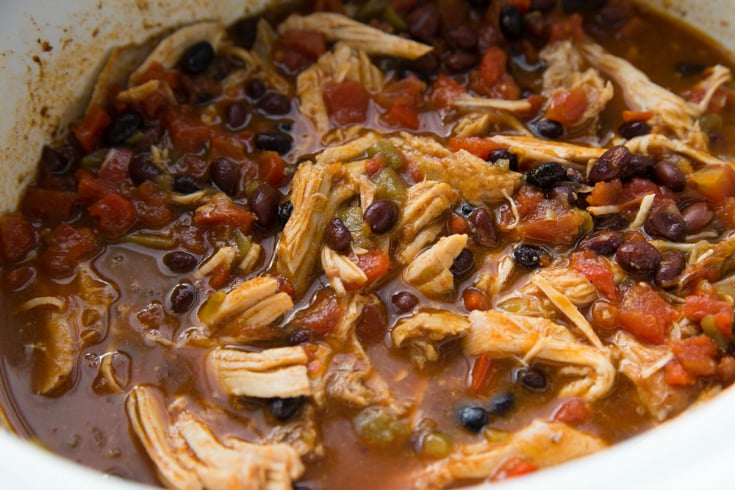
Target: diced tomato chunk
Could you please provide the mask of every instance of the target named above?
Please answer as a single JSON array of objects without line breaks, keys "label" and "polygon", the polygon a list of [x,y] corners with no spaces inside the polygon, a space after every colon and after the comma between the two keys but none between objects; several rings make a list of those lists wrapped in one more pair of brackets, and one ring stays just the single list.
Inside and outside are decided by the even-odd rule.
[{"label": "diced tomato chunk", "polygon": [[369,176],[372,176],[376,174],[381,170],[386,167],[386,163],[384,158],[379,154],[374,157],[368,159],[365,163],[365,169]]},{"label": "diced tomato chunk", "polygon": [[164,125],[167,129],[174,145],[180,150],[186,152],[196,152],[202,149],[203,145],[210,139],[211,131],[193,111],[179,107],[170,107],[164,116]]},{"label": "diced tomato chunk", "polygon": [[549,43],[550,42],[569,39],[578,41],[583,39],[585,36],[582,24],[583,23],[581,15],[577,13],[575,13],[568,16],[554,19],[551,24],[550,29]]},{"label": "diced tomato chunk", "polygon": [[687,371],[681,363],[675,357],[664,366],[664,381],[671,386],[692,386],[696,381],[696,377]]},{"label": "diced tomato chunk", "polygon": [[19,214],[5,214],[0,217],[0,258],[3,263],[10,263],[15,262],[23,258],[36,244],[36,233],[31,223],[23,216]]},{"label": "diced tomato chunk", "polygon": [[388,254],[381,250],[369,250],[369,251],[356,257],[358,266],[364,271],[368,279],[366,285],[371,283],[385,275],[388,271],[390,267],[390,258]]},{"label": "diced tomato chunk", "polygon": [[252,223],[256,219],[255,215],[239,205],[226,198],[214,199],[209,203],[198,208],[195,212],[194,219],[194,223],[198,225],[210,227],[227,226],[237,228],[246,233],[250,230]]},{"label": "diced tomato chunk", "polygon": [[649,285],[642,283],[636,285],[627,292],[619,308],[618,317],[620,327],[642,340],[654,344],[661,344],[665,341],[667,329],[680,315],[678,309],[669,304]]},{"label": "diced tomato chunk", "polygon": [[649,111],[640,111],[624,110],[622,114],[622,118],[624,122],[643,121],[647,121],[651,119],[654,115],[654,113]]},{"label": "diced tomato chunk", "polygon": [[264,151],[259,158],[259,178],[277,187],[282,184],[285,172],[285,163],[282,157],[277,152],[271,151]]},{"label": "diced tomato chunk", "polygon": [[412,74],[404,79],[393,82],[385,86],[383,91],[375,96],[377,101],[381,106],[388,108],[384,116],[387,121],[392,124],[411,129],[417,129],[419,126],[419,110],[423,103],[423,92],[426,88],[425,84]]},{"label": "diced tomato chunk", "polygon": [[98,219],[98,228],[103,232],[112,235],[117,236],[121,235],[133,226],[136,221],[136,211],[132,203],[127,199],[115,193],[110,193],[87,208],[90,215]]},{"label": "diced tomato chunk", "polygon": [[578,122],[582,117],[587,109],[588,103],[586,94],[583,88],[579,87],[573,89],[561,91],[553,95],[551,98],[549,106],[546,111],[546,118],[557,121],[564,125],[572,125]]},{"label": "diced tomato chunk", "polygon": [[537,467],[531,463],[521,458],[513,456],[506,461],[491,478],[492,482],[500,481],[537,471]]},{"label": "diced tomato chunk", "polygon": [[78,193],[67,191],[43,189],[35,187],[29,187],[25,191],[20,204],[20,209],[24,215],[31,219],[42,220],[45,224],[54,226],[64,221],[72,220],[77,210]]},{"label": "diced tomato chunk", "polygon": [[452,137],[449,142],[449,147],[452,152],[455,152],[463,149],[484,160],[486,160],[491,152],[498,149],[505,148],[507,146],[496,143],[489,139],[476,136],[472,136],[468,137]]},{"label": "diced tomato chunk", "polygon": [[700,322],[706,317],[711,315],[713,321],[719,332],[725,336],[728,340],[732,339],[733,317],[733,307],[730,303],[710,297],[695,295],[690,295],[685,298],[684,313],[689,320]]},{"label": "diced tomato chunk", "polygon": [[316,60],[320,56],[326,52],[326,42],[324,34],[316,31],[301,30],[299,31],[287,31],[282,34],[280,42],[283,47],[296,51],[312,60]]},{"label": "diced tomato chunk", "polygon": [[717,367],[716,359],[718,354],[718,347],[712,339],[705,335],[699,335],[682,340],[675,340],[671,342],[671,348],[676,358],[689,373],[695,376],[710,376],[715,374]]},{"label": "diced tomato chunk", "polygon": [[609,264],[603,259],[590,250],[585,250],[581,252],[575,252],[572,256],[572,267],[586,277],[602,295],[611,300],[617,301],[617,292],[614,280],[614,272]]},{"label": "diced tomato chunk", "polygon": [[112,183],[96,178],[92,172],[86,169],[80,169],[75,175],[78,185],[77,189],[79,200],[84,203],[90,204],[95,202],[110,193],[115,192],[115,188]]},{"label": "diced tomato chunk", "polygon": [[607,182],[599,182],[595,184],[591,192],[587,198],[587,203],[591,206],[600,206],[619,203],[618,202],[623,193],[623,186],[621,181],[617,179]]},{"label": "diced tomato chunk", "polygon": [[85,152],[89,153],[96,149],[101,140],[103,131],[108,127],[112,120],[110,116],[104,108],[96,104],[91,106],[81,123],[74,131],[75,137]]},{"label": "diced tomato chunk", "polygon": [[46,238],[46,245],[39,255],[40,266],[51,274],[58,276],[65,275],[71,272],[79,262],[96,250],[97,242],[94,234],[89,228],[75,228],[68,224],[62,223],[53,230]]},{"label": "diced tomato chunk", "polygon": [[429,95],[429,102],[432,108],[437,109],[445,109],[449,108],[452,101],[467,92],[465,88],[457,82],[445,74],[440,74],[433,83]]},{"label": "diced tomato chunk", "polygon": [[473,393],[478,394],[482,392],[488,385],[488,383],[492,374],[493,361],[489,354],[485,353],[481,353],[475,360],[470,375],[470,389]]},{"label": "diced tomato chunk", "polygon": [[148,227],[159,228],[171,222],[174,218],[174,214],[170,206],[166,195],[159,189],[157,185],[150,181],[144,181],[132,194],[132,202],[136,212],[137,218],[141,223]]},{"label": "diced tomato chunk", "polygon": [[399,103],[392,105],[385,116],[388,121],[398,126],[410,129],[418,129],[420,122],[418,112],[414,107],[407,104]]},{"label": "diced tomato chunk", "polygon": [[370,98],[368,91],[359,82],[351,80],[346,80],[340,83],[330,83],[325,86],[323,92],[323,98],[329,114],[336,123],[340,125],[365,122]]},{"label": "diced tomato chunk", "polygon": [[470,311],[479,310],[484,311],[488,309],[490,305],[487,298],[484,293],[479,290],[471,288],[468,288],[463,291],[462,296],[463,304],[466,310]]},{"label": "diced tomato chunk", "polygon": [[503,50],[496,46],[491,46],[484,54],[479,67],[479,79],[475,78],[470,83],[471,88],[483,95],[511,100],[520,98],[520,89],[511,75],[507,73],[507,56]]},{"label": "diced tomato chunk", "polygon": [[480,66],[480,75],[487,86],[492,86],[499,82],[502,74],[506,73],[507,56],[503,50],[496,46],[492,46],[484,53]]},{"label": "diced tomato chunk", "polygon": [[469,223],[466,218],[460,215],[455,212],[451,212],[448,218],[447,223],[447,228],[450,234],[463,234],[467,233],[470,228]]},{"label": "diced tomato chunk", "polygon": [[210,160],[221,157],[236,161],[241,161],[245,159],[246,153],[245,144],[235,135],[216,132],[211,135],[211,145],[209,155]]},{"label": "diced tomato chunk", "polygon": [[536,204],[535,208],[529,209],[530,201],[523,206],[525,212],[521,213],[521,220],[516,230],[522,237],[545,242],[551,244],[571,244],[577,239],[587,219],[586,213],[580,210],[569,208],[556,199],[546,199],[542,197]]},{"label": "diced tomato chunk", "polygon": [[583,423],[589,418],[590,412],[590,408],[584,400],[577,398],[571,398],[558,407],[552,416],[553,420],[566,423],[572,425],[577,425]]},{"label": "diced tomato chunk", "polygon": [[134,153],[128,149],[118,149],[114,148],[109,150],[97,174],[97,178],[113,183],[120,183],[125,181],[129,174],[128,169]]},{"label": "diced tomato chunk", "polygon": [[296,313],[291,323],[294,328],[308,329],[317,334],[326,334],[332,331],[339,321],[342,312],[335,293],[329,289],[321,289],[316,295],[311,305],[307,308]]},{"label": "diced tomato chunk", "polygon": [[222,263],[216,266],[210,275],[208,282],[210,287],[214,289],[219,289],[223,287],[226,283],[229,276],[230,267],[226,263]]},{"label": "diced tomato chunk", "polygon": [[708,166],[694,172],[689,177],[696,185],[700,193],[715,203],[719,203],[725,200],[726,198],[735,196],[735,172],[731,165],[720,165],[718,166]]}]

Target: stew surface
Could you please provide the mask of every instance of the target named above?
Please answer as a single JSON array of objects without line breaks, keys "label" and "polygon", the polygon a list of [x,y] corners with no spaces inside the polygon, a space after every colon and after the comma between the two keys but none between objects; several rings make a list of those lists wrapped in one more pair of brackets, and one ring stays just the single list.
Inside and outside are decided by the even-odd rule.
[{"label": "stew surface", "polygon": [[0,216],[1,308],[4,313],[0,401],[14,430],[59,454],[112,475],[173,488],[442,488],[515,477],[591,453],[654,427],[715,394],[735,380],[732,336],[735,234],[735,123],[729,59],[702,38],[623,0],[592,1],[321,0],[224,25],[208,22],[186,26],[146,45],[118,47],[110,56],[84,114],[66,138],[40,150],[37,182],[26,190],[17,211]]}]

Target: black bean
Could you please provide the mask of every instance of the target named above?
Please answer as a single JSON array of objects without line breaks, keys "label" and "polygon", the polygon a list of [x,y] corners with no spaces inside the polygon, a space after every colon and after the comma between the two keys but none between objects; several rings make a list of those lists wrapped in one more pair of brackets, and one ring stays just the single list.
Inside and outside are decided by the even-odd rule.
[{"label": "black bean", "polygon": [[237,130],[243,127],[247,123],[249,114],[244,104],[237,102],[233,102],[226,107],[225,112],[225,123],[230,130]]},{"label": "black bean", "polygon": [[289,113],[291,108],[291,100],[286,96],[277,92],[268,92],[257,104],[258,108],[268,115],[283,115]]},{"label": "black bean", "polygon": [[331,249],[340,252],[344,252],[348,250],[352,242],[352,237],[349,230],[340,218],[335,217],[327,225],[324,236],[325,242]]},{"label": "black bean", "polygon": [[458,214],[466,218],[469,218],[475,210],[475,207],[468,203],[463,203],[457,210]]},{"label": "black bean", "polygon": [[420,75],[428,76],[434,73],[439,66],[439,58],[436,53],[432,51],[414,60],[408,60],[404,61],[406,69],[413,71]]},{"label": "black bean", "polygon": [[506,5],[502,7],[500,14],[499,21],[500,28],[505,38],[512,41],[521,39],[524,34],[524,18],[522,12],[517,8],[511,5]]},{"label": "black bean", "polygon": [[267,87],[264,81],[258,78],[251,78],[247,83],[245,87],[246,93],[250,99],[254,100],[258,100],[266,94]]},{"label": "black bean", "polygon": [[44,145],[41,155],[40,162],[50,173],[56,175],[65,173],[69,166],[71,160],[67,158],[60,152],[48,145]]},{"label": "black bean", "polygon": [[531,184],[544,189],[552,187],[566,178],[566,169],[560,164],[556,162],[547,162],[539,165],[529,171],[526,175],[526,181]]},{"label": "black bean", "polygon": [[409,32],[415,39],[433,45],[433,41],[439,29],[441,20],[438,8],[434,3],[426,4],[413,10],[408,16],[406,20],[409,27]]},{"label": "black bean", "polygon": [[170,296],[170,300],[171,310],[176,313],[183,313],[189,310],[193,305],[197,296],[197,292],[193,285],[186,283],[178,283],[173,289]]},{"label": "black bean", "polygon": [[643,240],[628,240],[617,249],[615,257],[617,261],[624,270],[632,274],[650,274],[655,272],[658,268],[662,258],[660,253],[654,246]]},{"label": "black bean", "polygon": [[679,73],[686,76],[701,75],[707,67],[704,64],[696,62],[680,62],[675,65],[675,70]]},{"label": "black bean", "polygon": [[683,191],[686,185],[686,178],[682,171],[675,165],[671,162],[666,160],[661,160],[654,165],[654,173],[656,182],[667,187],[676,192],[680,192]]},{"label": "black bean", "polygon": [[604,230],[622,230],[628,226],[628,222],[621,214],[616,213],[605,215],[598,217],[593,217],[595,229]]},{"label": "black bean", "polygon": [[593,165],[588,174],[588,179],[591,184],[599,182],[612,180],[620,177],[623,173],[625,169],[630,163],[632,156],[630,152],[626,147],[619,145],[611,148],[604,152]]},{"label": "black bean", "polygon": [[402,291],[395,294],[391,297],[391,302],[393,306],[397,313],[401,314],[410,312],[418,305],[419,301],[417,297],[411,293],[406,291]]},{"label": "black bean", "polygon": [[472,269],[474,265],[474,255],[470,249],[464,248],[460,253],[455,259],[450,269],[450,270],[454,275],[459,276],[464,275]]},{"label": "black bean", "polygon": [[305,400],[304,397],[292,397],[290,398],[272,398],[269,403],[269,413],[275,418],[280,421],[286,421],[294,417],[303,405]]},{"label": "black bean", "polygon": [[447,70],[452,73],[458,73],[463,72],[475,66],[478,60],[476,54],[465,52],[456,52],[449,55],[444,62]]},{"label": "black bean", "polygon": [[561,137],[564,133],[564,128],[562,124],[556,121],[548,119],[542,119],[534,124],[535,131],[538,135],[544,138],[555,140]]},{"label": "black bean", "polygon": [[240,19],[229,27],[228,33],[237,45],[250,50],[253,46],[257,32],[257,27],[260,17],[258,16],[251,17],[245,17]]},{"label": "black bean", "polygon": [[309,342],[313,339],[313,331],[307,328],[300,328],[296,329],[289,335],[288,340],[289,345],[297,345]]},{"label": "black bean", "polygon": [[683,271],[686,265],[686,259],[683,252],[675,250],[667,250],[662,254],[662,258],[654,277],[656,284],[662,287],[668,287],[674,285],[677,278]]},{"label": "black bean", "polygon": [[531,11],[535,11],[548,12],[554,9],[556,5],[556,0],[531,0],[530,9]]},{"label": "black bean", "polygon": [[187,252],[181,251],[173,251],[163,255],[163,263],[172,271],[178,273],[183,273],[192,271],[198,265],[198,259],[193,255]]},{"label": "black bean", "polygon": [[264,131],[257,134],[254,139],[255,146],[259,149],[264,150],[274,151],[280,154],[288,153],[293,145],[293,139],[291,135],[278,131]]},{"label": "black bean", "polygon": [[460,424],[466,429],[475,433],[479,433],[488,422],[489,418],[488,412],[482,407],[478,405],[473,404],[471,405],[466,405],[460,408],[457,416]]},{"label": "black bean", "polygon": [[548,382],[543,372],[534,368],[522,369],[518,374],[518,379],[523,387],[531,391],[538,392],[545,391],[548,387]]},{"label": "black bean", "polygon": [[630,17],[630,10],[624,6],[620,5],[606,5],[605,7],[601,8],[595,17],[596,21],[601,25],[609,27],[618,28]]},{"label": "black bean", "polygon": [[280,204],[278,208],[277,220],[280,228],[283,229],[286,225],[292,214],[293,210],[293,205],[291,201],[287,201]]},{"label": "black bean", "polygon": [[557,200],[570,206],[576,205],[577,201],[577,196],[573,189],[568,185],[558,185],[551,188],[548,192],[548,198]]},{"label": "black bean", "polygon": [[497,395],[491,399],[489,409],[489,414],[497,416],[504,416],[508,414],[515,406],[515,397],[512,392],[508,392]]},{"label": "black bean", "polygon": [[570,167],[566,169],[566,180],[570,182],[581,184],[586,184],[586,179],[582,172],[574,168]]},{"label": "black bean", "polygon": [[462,25],[448,30],[444,36],[449,46],[453,48],[457,48],[467,50],[471,50],[477,46],[477,36],[475,31],[470,26]]},{"label": "black bean", "polygon": [[373,202],[366,210],[363,217],[364,221],[369,225],[372,232],[379,234],[384,233],[392,229],[397,221],[400,211],[399,207],[394,201],[387,199],[381,199]]},{"label": "black bean", "polygon": [[686,223],[679,210],[673,201],[669,200],[663,204],[656,205],[650,212],[645,222],[644,229],[651,236],[663,238],[667,240],[679,242],[683,241],[686,237],[687,231]]},{"label": "black bean", "polygon": [[518,264],[530,268],[535,268],[541,265],[542,259],[547,254],[540,246],[529,244],[521,244],[516,246],[513,252],[514,261]]},{"label": "black bean", "polygon": [[183,71],[189,74],[198,74],[204,72],[209,66],[213,60],[215,54],[212,45],[206,41],[201,41],[187,48],[179,60],[179,65]]},{"label": "black bean", "polygon": [[152,158],[150,153],[139,153],[134,154],[129,165],[128,170],[131,179],[134,183],[139,185],[147,180],[153,181],[162,173],[161,170],[152,163]]},{"label": "black bean", "polygon": [[587,236],[580,242],[579,247],[581,249],[587,249],[592,251],[599,255],[612,255],[624,241],[624,236],[622,232],[616,231],[611,231],[599,230]]},{"label": "black bean", "polygon": [[213,160],[210,165],[210,176],[213,183],[221,190],[228,195],[233,196],[237,194],[240,181],[240,166],[236,163],[224,157],[218,157]]},{"label": "black bean", "polygon": [[600,8],[606,4],[606,0],[562,0],[561,3],[563,8],[565,12],[569,13],[574,12],[589,11],[596,10]]},{"label": "black bean", "polygon": [[173,183],[173,191],[183,194],[191,194],[203,190],[206,186],[205,182],[198,177],[187,174],[179,174],[174,176]]},{"label": "black bean", "polygon": [[656,162],[652,157],[639,154],[632,154],[630,161],[622,170],[621,175],[621,179],[628,179],[634,177],[650,177],[651,172]]},{"label": "black bean", "polygon": [[508,160],[510,170],[518,170],[518,160],[517,155],[513,153],[506,149],[497,149],[491,151],[488,156],[487,161],[493,163],[494,163],[501,159]]},{"label": "black bean", "polygon": [[127,111],[116,115],[104,132],[104,140],[107,145],[113,146],[122,144],[142,128],[143,124],[143,119],[141,115],[135,112]]},{"label": "black bean", "polygon": [[685,208],[682,212],[682,216],[686,224],[687,234],[695,234],[703,230],[713,219],[714,215],[705,202],[697,202]]},{"label": "black bean", "polygon": [[498,235],[492,214],[485,208],[478,208],[470,214],[469,221],[473,239],[478,245],[486,247],[495,247],[498,243]]},{"label": "black bean", "polygon": [[262,183],[253,192],[249,200],[250,207],[257,217],[260,225],[264,227],[268,227],[275,223],[278,217],[280,197],[280,193],[271,185],[267,183]]},{"label": "black bean", "polygon": [[635,137],[642,136],[650,133],[651,129],[650,125],[646,121],[640,120],[625,122],[619,126],[618,131],[623,138],[627,139],[631,139]]}]

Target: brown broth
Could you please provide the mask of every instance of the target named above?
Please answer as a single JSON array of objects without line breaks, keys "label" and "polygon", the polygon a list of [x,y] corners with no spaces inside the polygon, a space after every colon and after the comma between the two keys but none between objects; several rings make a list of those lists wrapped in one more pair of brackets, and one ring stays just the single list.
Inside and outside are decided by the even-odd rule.
[{"label": "brown broth", "polygon": [[[220,409],[212,427],[218,436],[232,435],[250,440],[266,432],[273,422],[264,415],[264,403],[255,401],[233,401],[217,395],[204,377],[203,350],[190,347],[171,349],[165,342],[175,342],[186,329],[197,323],[196,313],[209,291],[201,290],[196,304],[186,315],[171,314],[167,306],[168,294],[182,276],[169,272],[160,262],[164,251],[152,251],[132,244],[110,243],[87,265],[115,286],[118,297],[110,307],[108,329],[100,342],[83,346],[73,384],[60,396],[39,396],[30,391],[34,346],[42,337],[39,317],[27,312],[7,315],[0,344],[2,385],[0,400],[14,431],[68,458],[104,472],[146,483],[158,484],[154,467],[129,428],[124,409],[125,394],[96,389],[101,354],[119,350],[129,358],[128,387],[140,384],[158,386],[169,401],[184,396],[192,410]],[[467,392],[467,380],[471,365],[455,344],[443,345],[443,360],[421,373],[415,370],[405,356],[388,349],[390,340],[387,334],[384,341],[369,345],[368,356],[399,398],[414,402],[420,417],[432,419],[439,430],[452,434],[455,444],[479,440],[477,436],[462,429],[456,421],[456,408],[470,400],[485,404],[494,393],[514,392],[518,408],[505,418],[492,418],[489,428],[514,432],[536,418],[550,418],[563,400],[557,397],[562,382],[554,367],[543,367],[552,385],[544,393],[528,393],[512,379],[520,364],[507,359],[499,362],[487,389],[475,397]],[[389,450],[370,449],[361,444],[351,425],[353,411],[328,409],[319,415],[327,457],[309,465],[303,480],[315,488],[388,489],[406,488],[411,472],[429,463],[417,455],[409,442]],[[691,85],[691,80],[677,75],[673,67],[677,62],[694,60],[707,65],[730,62],[706,40],[688,30],[645,12],[639,13],[643,22],[656,28],[644,29],[627,38],[590,30],[591,34],[613,53],[623,55],[642,68],[657,82],[677,93]],[[636,410],[634,388],[620,377],[613,394],[593,404],[592,417],[578,427],[613,443],[633,436],[657,424]],[[63,281],[39,275],[33,283],[16,293],[5,287],[0,293],[0,310],[14,313],[25,300],[67,288]],[[377,291],[388,309],[391,326],[398,318],[389,305],[391,296],[407,287],[395,274]],[[618,94],[602,115],[603,127],[614,130],[619,124],[623,104]],[[426,116],[422,129],[446,137],[448,130],[435,114]],[[735,127],[735,110],[730,106],[723,115],[723,133],[730,137]],[[735,154],[735,138],[726,137],[714,145],[718,153]],[[267,253],[260,270],[270,265],[276,241],[270,236],[263,243]],[[306,308],[313,292],[327,281],[319,277],[295,309]],[[461,299],[452,296],[449,307],[462,313]],[[308,126],[296,121],[294,133],[308,131]],[[457,291],[472,283],[474,276],[466,278]],[[148,311],[149,320],[141,319],[141,310]],[[476,259],[478,265],[483,257],[478,249]],[[431,304],[429,299],[421,297],[423,304]],[[156,335],[142,336],[148,330]],[[377,122],[373,127],[384,130]]]}]

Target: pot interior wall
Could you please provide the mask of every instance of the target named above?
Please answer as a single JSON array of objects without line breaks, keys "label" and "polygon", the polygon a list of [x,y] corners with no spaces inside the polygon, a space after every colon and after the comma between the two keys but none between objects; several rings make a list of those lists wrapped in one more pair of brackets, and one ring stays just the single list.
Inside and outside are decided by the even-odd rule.
[{"label": "pot interior wall", "polygon": [[32,178],[42,145],[57,136],[57,128],[63,131],[80,113],[106,56],[112,47],[145,40],[175,26],[205,19],[218,19],[226,23],[274,4],[278,0],[190,0],[183,2],[160,0],[126,0],[102,3],[95,0],[4,0],[0,20],[0,74],[3,90],[0,100],[0,179],[0,211],[14,208],[23,188]]}]

